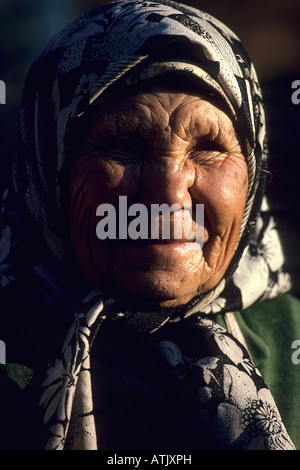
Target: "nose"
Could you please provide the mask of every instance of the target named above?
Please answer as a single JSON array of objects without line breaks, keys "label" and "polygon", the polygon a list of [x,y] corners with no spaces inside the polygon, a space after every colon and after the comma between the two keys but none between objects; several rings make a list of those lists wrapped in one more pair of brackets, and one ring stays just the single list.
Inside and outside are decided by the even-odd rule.
[{"label": "nose", "polygon": [[142,187],[141,202],[148,207],[152,204],[167,204],[170,206],[178,203],[181,207],[192,204],[192,198],[190,192],[195,180],[195,172],[194,167],[191,161],[187,160],[182,161],[181,159],[168,156],[153,160],[145,161],[141,173],[141,183]]}]

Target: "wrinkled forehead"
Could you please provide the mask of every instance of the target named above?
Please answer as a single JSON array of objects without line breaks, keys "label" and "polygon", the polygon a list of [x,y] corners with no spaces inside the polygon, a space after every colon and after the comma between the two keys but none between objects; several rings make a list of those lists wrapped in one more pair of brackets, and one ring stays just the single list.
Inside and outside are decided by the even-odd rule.
[{"label": "wrinkled forehead", "polygon": [[172,128],[175,133],[184,129],[192,128],[200,134],[199,125],[203,126],[212,119],[213,114],[221,117],[224,129],[220,129],[220,132],[229,132],[236,135],[237,140],[242,143],[243,139],[239,137],[238,124],[234,111],[222,97],[195,80],[192,74],[173,73],[159,75],[151,79],[138,81],[127,86],[123,84],[113,91],[106,93],[98,100],[90,108],[82,117],[82,125],[77,134],[88,134],[91,129],[99,126],[108,130],[112,127],[119,132],[132,130],[135,124],[144,129],[153,124],[153,120],[158,123],[158,118],[165,119],[167,123],[172,123]]},{"label": "wrinkled forehead", "polygon": [[[202,97],[220,107],[233,121],[237,121],[237,114],[232,104],[220,86],[211,78],[207,80],[207,74],[198,66],[184,62],[165,61],[159,62],[154,62],[146,60],[135,66],[122,77],[103,89],[99,89],[92,96],[91,94],[88,108],[93,110],[93,107],[105,104],[109,101],[116,101],[124,97],[145,92],[162,91],[177,93],[184,93]],[[84,111],[77,116],[80,116]]]}]

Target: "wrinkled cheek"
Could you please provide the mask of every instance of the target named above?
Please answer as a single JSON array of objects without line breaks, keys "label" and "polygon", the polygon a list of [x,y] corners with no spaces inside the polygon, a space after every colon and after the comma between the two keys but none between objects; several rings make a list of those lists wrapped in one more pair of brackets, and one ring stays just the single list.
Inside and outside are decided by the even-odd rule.
[{"label": "wrinkled cheek", "polygon": [[94,223],[79,223],[73,219],[70,223],[71,236],[74,249],[78,260],[82,269],[83,274],[88,281],[95,285],[98,285],[106,279],[106,277],[110,275],[110,269],[112,253],[111,247],[110,247],[108,242],[99,240],[96,235]]},{"label": "wrinkled cheek", "polygon": [[98,239],[96,233],[96,209],[93,203],[90,205],[85,202],[91,198],[85,198],[83,194],[76,191],[70,191],[72,197],[71,202],[69,221],[70,233],[74,250],[84,275],[87,280],[93,284],[98,285],[108,273],[111,255],[109,246],[107,242]]},{"label": "wrinkled cheek", "polygon": [[241,189],[235,190],[234,184],[229,182],[228,184],[220,185],[219,191],[215,193],[204,207],[205,213],[205,221],[210,232],[218,235],[223,236],[227,233],[239,231],[239,227],[243,217],[246,198],[246,189],[240,190]]}]

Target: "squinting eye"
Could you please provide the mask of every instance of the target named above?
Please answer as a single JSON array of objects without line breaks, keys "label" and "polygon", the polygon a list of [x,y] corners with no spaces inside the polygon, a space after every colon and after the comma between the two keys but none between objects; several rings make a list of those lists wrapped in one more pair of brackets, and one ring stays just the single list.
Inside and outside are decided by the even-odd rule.
[{"label": "squinting eye", "polygon": [[139,158],[144,158],[146,150],[145,146],[141,140],[141,139],[134,137],[119,137],[121,138],[115,137],[108,138],[100,139],[99,140],[96,145],[96,149],[101,152],[105,152],[114,154],[118,154],[126,156],[126,155],[131,156],[135,156]]},{"label": "squinting eye", "polygon": [[201,165],[205,165],[209,164],[210,165],[218,162],[224,158],[224,153],[226,153],[224,149],[217,142],[210,140],[203,140],[196,145],[190,150],[189,154],[189,158],[195,163]]},{"label": "squinting eye", "polygon": [[216,141],[210,140],[204,140],[200,142],[193,148],[191,153],[196,152],[223,152],[224,150]]}]

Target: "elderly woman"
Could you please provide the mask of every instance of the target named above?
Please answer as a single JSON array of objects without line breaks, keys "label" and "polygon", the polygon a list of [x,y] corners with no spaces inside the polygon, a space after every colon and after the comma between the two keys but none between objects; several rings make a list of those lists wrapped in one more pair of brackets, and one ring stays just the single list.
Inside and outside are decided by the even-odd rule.
[{"label": "elderly woman", "polygon": [[[291,287],[289,277],[282,269],[284,259],[264,194],[268,154],[262,98],[255,71],[239,40],[228,28],[204,12],[165,0],[160,2],[122,1],[101,6],[79,18],[54,37],[30,69],[24,91],[20,143],[13,166],[13,184],[4,194],[2,214],[1,267],[2,299],[1,339],[5,341],[9,361],[1,367],[2,387],[8,394],[1,404],[6,418],[1,440],[2,448],[99,449],[294,449],[297,441],[297,382],[290,344],[300,336],[300,326],[297,320],[298,301],[287,293]],[[127,207],[162,205],[192,208],[193,228],[199,221],[195,216],[196,207],[204,207],[203,240],[174,236],[175,212],[170,213],[170,236],[163,236],[161,214],[159,237],[141,237],[136,221],[136,237],[128,237],[129,218],[119,202],[126,196]],[[116,228],[113,236],[99,236],[99,224],[110,206],[117,220],[105,219]]]}]

